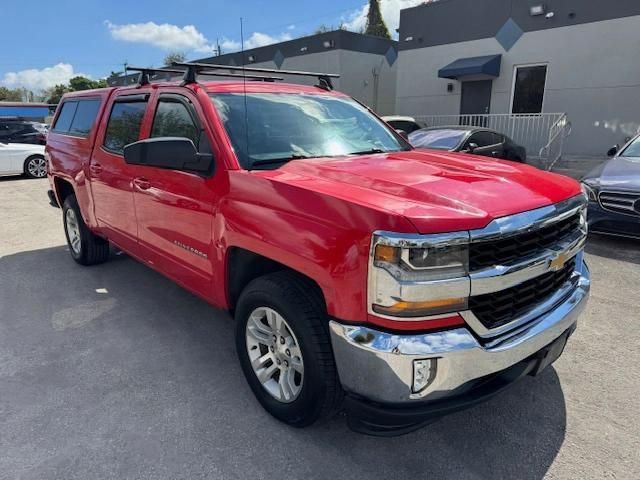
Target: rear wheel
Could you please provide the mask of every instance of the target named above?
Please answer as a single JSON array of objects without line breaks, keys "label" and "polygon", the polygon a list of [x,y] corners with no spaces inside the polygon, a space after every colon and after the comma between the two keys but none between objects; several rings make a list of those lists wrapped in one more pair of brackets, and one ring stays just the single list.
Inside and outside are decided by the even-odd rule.
[{"label": "rear wheel", "polygon": [[328,333],[327,316],[321,294],[317,286],[305,278],[292,272],[276,272],[259,278],[250,283],[240,297],[236,311],[236,347],[243,371],[252,390],[263,407],[276,418],[294,427],[304,427],[320,419],[327,418],[337,411],[343,396],[335,366]]},{"label": "rear wheel", "polygon": [[91,265],[105,262],[109,256],[109,242],[93,234],[86,225],[81,215],[75,195],[69,195],[65,200],[63,206],[63,220],[65,233],[70,252],[73,259],[78,263],[82,265]]},{"label": "rear wheel", "polygon": [[25,160],[24,168],[24,172],[28,177],[33,178],[44,178],[47,174],[46,161],[43,156],[35,155],[30,157]]}]

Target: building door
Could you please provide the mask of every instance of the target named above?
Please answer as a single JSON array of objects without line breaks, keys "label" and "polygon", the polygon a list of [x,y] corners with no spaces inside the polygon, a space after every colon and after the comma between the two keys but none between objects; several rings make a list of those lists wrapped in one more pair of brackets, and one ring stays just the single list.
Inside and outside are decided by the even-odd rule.
[{"label": "building door", "polygon": [[480,81],[466,81],[462,82],[460,111],[461,116],[460,123],[464,125],[487,126],[488,121],[487,117],[477,116],[482,115],[489,114],[490,108],[492,84],[492,80],[484,80]]}]

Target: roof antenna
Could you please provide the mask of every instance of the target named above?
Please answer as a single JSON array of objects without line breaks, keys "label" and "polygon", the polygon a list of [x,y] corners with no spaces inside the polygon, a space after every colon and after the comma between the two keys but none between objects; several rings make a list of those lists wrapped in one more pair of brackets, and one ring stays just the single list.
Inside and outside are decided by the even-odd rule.
[{"label": "roof antenna", "polygon": [[246,141],[247,163],[250,159],[249,148],[249,133],[248,110],[247,103],[246,80],[245,63],[244,46],[243,23],[243,19],[244,18],[240,17],[240,25],[241,47],[242,68],[243,84],[244,109],[245,117],[245,131]]}]

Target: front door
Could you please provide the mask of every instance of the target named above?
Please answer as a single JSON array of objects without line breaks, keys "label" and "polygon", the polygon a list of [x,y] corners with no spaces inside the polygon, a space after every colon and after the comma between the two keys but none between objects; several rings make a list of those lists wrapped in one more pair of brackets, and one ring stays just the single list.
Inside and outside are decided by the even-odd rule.
[{"label": "front door", "polygon": [[487,126],[487,117],[479,116],[489,114],[490,110],[492,84],[492,80],[483,80],[481,81],[466,81],[462,82],[460,111],[461,117],[461,124],[466,125],[483,126]]},{"label": "front door", "polygon": [[[203,175],[198,173],[145,166],[140,168],[138,176],[133,179],[134,196],[140,246],[145,250],[144,257],[164,273],[206,296],[210,296],[212,282],[213,246],[212,228],[216,192],[212,187],[213,179],[210,175]],[[160,93],[155,103],[153,121],[149,134],[149,138],[166,137],[181,137],[191,139],[200,153],[211,153],[211,144],[204,127],[199,120],[203,115],[190,93]]]}]

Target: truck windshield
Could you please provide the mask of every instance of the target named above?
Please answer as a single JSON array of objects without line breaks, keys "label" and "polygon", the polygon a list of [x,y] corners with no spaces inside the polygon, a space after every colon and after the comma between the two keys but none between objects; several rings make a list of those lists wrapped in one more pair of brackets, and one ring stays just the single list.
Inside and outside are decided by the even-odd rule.
[{"label": "truck windshield", "polygon": [[359,154],[391,152],[410,149],[364,107],[349,98],[325,95],[278,93],[256,93],[242,94],[211,94],[213,103],[223,122],[241,166],[246,169],[263,168],[275,168],[289,161],[298,159],[343,156]]}]

